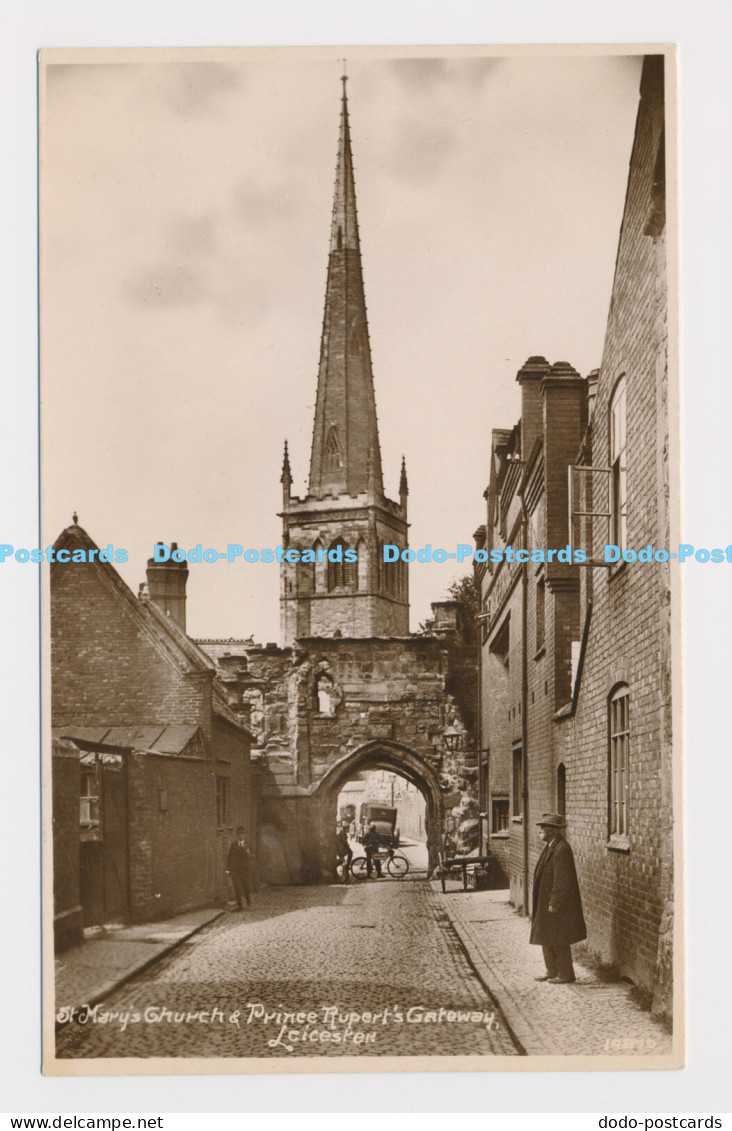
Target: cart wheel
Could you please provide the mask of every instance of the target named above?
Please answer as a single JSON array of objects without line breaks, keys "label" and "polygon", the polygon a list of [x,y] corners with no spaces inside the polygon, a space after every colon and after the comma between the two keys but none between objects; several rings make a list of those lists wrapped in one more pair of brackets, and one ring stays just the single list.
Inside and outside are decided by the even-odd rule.
[{"label": "cart wheel", "polygon": [[354,858],[351,864],[351,874],[355,880],[365,880],[367,877],[367,858],[364,856]]},{"label": "cart wheel", "polygon": [[390,875],[400,878],[406,875],[409,869],[409,864],[406,858],[401,855],[393,855],[388,861],[387,868]]}]

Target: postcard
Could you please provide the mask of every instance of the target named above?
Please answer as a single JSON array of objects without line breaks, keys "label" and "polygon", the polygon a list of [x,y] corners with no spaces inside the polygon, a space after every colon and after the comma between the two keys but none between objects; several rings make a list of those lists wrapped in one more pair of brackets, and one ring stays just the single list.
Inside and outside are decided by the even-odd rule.
[{"label": "postcard", "polygon": [[0,547],[0,554],[43,571],[44,1070],[48,1075],[669,1069],[684,1065],[679,578],[695,562],[724,562],[728,547],[683,544],[679,533],[676,56],[671,45],[44,50],[40,56],[41,545]]}]

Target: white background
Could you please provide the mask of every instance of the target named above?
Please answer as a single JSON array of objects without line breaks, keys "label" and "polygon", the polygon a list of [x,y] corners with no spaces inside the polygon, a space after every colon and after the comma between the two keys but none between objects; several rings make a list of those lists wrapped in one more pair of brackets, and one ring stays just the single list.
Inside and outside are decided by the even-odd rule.
[{"label": "white background", "polygon": [[[675,42],[680,45],[681,157],[683,540],[708,548],[732,543],[729,424],[731,414],[729,348],[732,256],[730,215],[732,82],[729,56],[730,8],[723,0],[698,0],[693,4],[619,0],[601,5],[563,2],[439,2],[306,3],[137,0],[118,6],[46,0],[5,13],[0,49],[2,148],[0,275],[2,290],[0,469],[4,489],[0,541],[29,546],[37,545],[36,98],[35,52],[42,46],[181,46],[241,44]],[[673,1073],[579,1073],[310,1076],[43,1079],[40,1075],[39,904],[38,577],[33,566],[0,565],[0,615],[3,628],[3,883],[3,1109],[15,1112],[305,1111],[540,1112],[707,1112],[729,1109],[730,942],[732,933],[727,845],[732,789],[727,718],[732,565],[684,566],[687,952],[688,1069]]]}]

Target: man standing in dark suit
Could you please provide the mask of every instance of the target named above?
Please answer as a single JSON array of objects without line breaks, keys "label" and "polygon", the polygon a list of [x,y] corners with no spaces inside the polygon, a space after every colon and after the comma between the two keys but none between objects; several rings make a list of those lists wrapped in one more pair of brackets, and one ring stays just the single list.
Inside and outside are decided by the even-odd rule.
[{"label": "man standing in dark suit", "polygon": [[375,864],[377,877],[381,878],[382,874],[379,853],[381,843],[381,839],[375,825],[371,824],[362,842],[365,850],[367,863],[367,878],[371,879],[373,867]]},{"label": "man standing in dark suit", "polygon": [[245,898],[247,907],[251,907],[251,854],[246,841],[245,829],[239,825],[236,831],[236,840],[231,844],[227,859],[226,869],[230,876],[232,881],[238,909],[243,911],[242,896]]},{"label": "man standing in dark suit", "polygon": [[573,853],[565,838],[566,821],[559,813],[545,813],[538,823],[541,830],[541,838],[545,846],[536,866],[533,883],[532,920],[530,944],[541,945],[547,972],[536,980],[560,984],[573,983],[575,978],[571,954],[571,945],[584,939],[587,935]]}]

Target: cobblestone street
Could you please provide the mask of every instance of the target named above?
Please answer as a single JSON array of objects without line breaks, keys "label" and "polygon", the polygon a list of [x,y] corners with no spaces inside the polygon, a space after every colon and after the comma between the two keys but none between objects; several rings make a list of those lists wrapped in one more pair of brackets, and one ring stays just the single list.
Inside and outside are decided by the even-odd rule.
[{"label": "cobblestone street", "polygon": [[84,1025],[72,1020],[59,1034],[57,1055],[62,1058],[169,1057],[217,1057],[518,1055],[498,1011],[469,964],[441,903],[425,882],[408,878],[336,886],[269,889],[255,894],[250,911],[226,913],[101,1003]]}]

